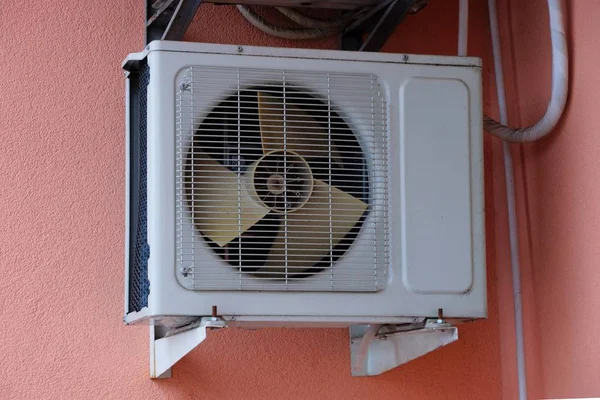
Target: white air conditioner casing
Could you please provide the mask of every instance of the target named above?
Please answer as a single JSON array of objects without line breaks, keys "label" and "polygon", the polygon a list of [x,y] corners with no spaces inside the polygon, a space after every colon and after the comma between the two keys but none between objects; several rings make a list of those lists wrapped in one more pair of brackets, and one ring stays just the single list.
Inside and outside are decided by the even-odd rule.
[{"label": "white air conditioner casing", "polygon": [[[125,323],[135,323],[143,321],[171,326],[180,326],[199,317],[211,316],[214,306],[220,318],[230,325],[253,327],[276,326],[348,326],[356,324],[400,324],[414,317],[435,318],[442,308],[444,317],[465,320],[487,317],[485,257],[481,64],[476,58],[364,53],[247,47],[156,41],[140,53],[131,54],[123,64],[127,74],[127,136],[128,140]],[[299,73],[366,74],[376,77],[380,85],[386,117],[383,141],[387,150],[386,183],[386,249],[385,282],[371,292],[281,290],[191,290],[182,283],[183,273],[177,265],[176,254],[177,94],[182,88],[181,74],[190,66],[206,68],[251,71],[285,71],[289,74]],[[138,234],[145,218],[147,222],[147,241],[149,252],[146,275],[149,284],[141,303],[132,308],[133,290],[140,271],[133,271],[134,235]],[[139,207],[140,175],[145,173],[147,215]],[[206,104],[215,104],[226,95],[224,85],[223,93],[203,91]],[[140,128],[146,128],[145,164],[140,159]],[[342,115],[351,123],[352,109]],[[344,258],[332,267],[343,265]],[[193,118],[201,121],[202,114]]]}]

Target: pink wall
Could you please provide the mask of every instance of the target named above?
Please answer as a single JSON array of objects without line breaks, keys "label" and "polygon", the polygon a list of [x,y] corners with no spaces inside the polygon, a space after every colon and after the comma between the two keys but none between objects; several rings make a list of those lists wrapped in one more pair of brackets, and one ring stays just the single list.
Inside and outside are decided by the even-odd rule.
[{"label": "pink wall", "polygon": [[[199,394],[207,398],[386,398],[513,399],[515,391],[510,284],[506,254],[503,195],[498,142],[487,139],[486,154],[488,253],[489,319],[460,327],[460,341],[377,378],[350,378],[346,330],[229,330],[211,333],[208,341],[178,364],[170,381],[148,380],[147,328],[122,325],[124,144],[123,76],[119,65],[127,53],[142,49],[142,1],[109,0],[98,7],[72,0],[49,4],[36,1],[17,2],[0,10],[0,130],[3,140],[0,155],[3,174],[0,183],[0,266],[0,316],[4,322],[0,344],[0,364],[5,372],[0,382],[0,398],[193,398]],[[567,116],[557,137],[525,149],[528,209],[522,210],[532,227],[530,258],[524,273],[526,295],[528,339],[533,348],[530,366],[534,393],[556,396],[592,393],[600,387],[592,379],[597,373],[598,346],[593,346],[593,296],[598,285],[598,249],[590,239],[599,221],[594,205],[598,141],[594,129],[595,72],[587,61],[597,45],[593,30],[600,13],[580,4],[572,7],[573,34],[580,40],[574,48],[574,90]],[[512,120],[529,122],[542,110],[548,89],[548,72],[543,0],[513,9],[511,23],[515,33],[527,35],[527,40],[513,43],[517,62],[518,89],[509,90],[509,98],[519,98],[511,109]],[[430,6],[401,26],[386,47],[385,51],[448,54],[456,52],[456,2],[432,0]],[[229,7],[206,6],[195,20],[185,40],[280,46],[333,47],[336,41],[296,43],[272,39],[250,27]],[[472,1],[470,53],[484,58],[485,108],[492,111],[495,105],[485,2]],[[547,329],[549,322],[565,324]],[[525,23],[535,16],[535,24]]]},{"label": "pink wall", "polygon": [[[594,317],[600,304],[600,248],[597,241],[600,224],[600,206],[598,200],[600,176],[600,139],[597,133],[600,123],[597,107],[600,102],[600,79],[595,62],[600,44],[597,21],[600,16],[600,1],[567,1],[571,65],[570,78],[571,82],[570,99],[563,119],[552,136],[540,142],[515,149],[515,156],[523,161],[519,170],[518,190],[521,203],[520,218],[522,222],[523,274],[527,336],[527,344],[532,346],[528,371],[533,395],[549,398],[598,396],[600,392],[600,363],[600,346],[597,339]],[[509,111],[511,121],[516,124],[532,124],[544,112],[550,90],[550,49],[545,0],[518,1],[510,0],[503,9],[506,30],[514,34],[505,43],[505,52],[512,55],[515,61],[510,71],[509,97],[512,101]],[[501,263],[498,259],[499,277]],[[526,225],[530,233],[525,235]]]}]

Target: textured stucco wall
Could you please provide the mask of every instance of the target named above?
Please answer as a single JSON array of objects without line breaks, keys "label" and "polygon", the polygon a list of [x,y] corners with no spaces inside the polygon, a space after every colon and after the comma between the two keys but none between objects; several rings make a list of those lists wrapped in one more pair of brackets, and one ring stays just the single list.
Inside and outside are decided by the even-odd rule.
[{"label": "textured stucco wall", "polygon": [[[460,341],[378,378],[350,378],[347,330],[228,330],[210,333],[208,341],[178,364],[170,381],[148,380],[148,328],[122,325],[124,186],[124,79],[119,65],[127,53],[141,50],[143,38],[143,12],[142,1],[110,0],[97,4],[71,0],[50,3],[26,0],[0,8],[0,117],[2,178],[0,182],[0,314],[3,324],[0,342],[0,363],[4,372],[0,385],[0,398],[66,398],[139,399],[152,397],[177,398],[394,398],[498,399],[503,396],[494,246],[488,248],[489,271],[490,319],[461,327]],[[399,29],[385,50],[448,54],[455,53],[456,2],[432,1],[430,6]],[[284,46],[336,46],[335,41],[295,43],[269,39],[245,23],[230,7],[206,6],[195,20],[185,40]],[[472,2],[471,54],[489,58],[486,10],[482,2]],[[488,215],[489,243],[494,244],[494,219]],[[487,168],[488,193],[492,193],[492,169]],[[493,103],[486,87],[486,108]],[[488,196],[488,209],[493,209],[494,196]],[[490,81],[486,67],[486,86]]]},{"label": "textured stucco wall", "polygon": [[[525,310],[526,343],[528,347],[528,370],[531,398],[596,397],[600,395],[600,345],[595,332],[597,311],[600,306],[600,247],[597,242],[600,219],[599,185],[600,179],[600,140],[599,131],[600,78],[596,62],[600,41],[597,22],[600,17],[600,0],[567,1],[568,28],[570,52],[570,88],[569,101],[564,117],[553,134],[542,142],[514,148],[517,161],[517,192],[521,206],[519,213],[521,223],[522,273]],[[550,50],[546,0],[504,1],[501,10],[504,27],[504,53],[515,61],[505,60],[508,82],[509,114],[512,123],[526,125],[535,122],[545,111],[551,87]],[[500,288],[505,277],[500,259],[497,264]],[[500,317],[503,326],[511,325],[501,310]]]}]

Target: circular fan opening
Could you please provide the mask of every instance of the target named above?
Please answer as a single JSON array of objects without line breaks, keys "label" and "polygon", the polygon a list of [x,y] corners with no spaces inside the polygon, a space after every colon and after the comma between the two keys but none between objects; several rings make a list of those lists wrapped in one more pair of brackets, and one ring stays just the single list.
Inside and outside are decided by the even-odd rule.
[{"label": "circular fan opening", "polygon": [[[276,86],[255,86],[233,93],[215,106],[194,131],[185,169],[185,190],[197,231],[220,258],[239,271],[258,277],[274,280],[309,277],[333,266],[348,250],[357,236],[366,217],[369,198],[369,185],[367,163],[356,135],[332,106],[312,94],[304,88],[288,86],[284,89]],[[240,235],[225,243],[218,244],[215,238],[211,238],[197,222],[206,216],[196,213],[190,196],[197,189],[194,174],[194,153],[201,152],[224,168],[239,177],[239,182],[250,182],[244,186],[254,200],[269,211]],[[286,232],[294,215],[305,223],[295,232]],[[290,247],[299,250],[297,256],[285,254]],[[319,215],[329,214],[329,223],[320,222]],[[287,237],[285,248],[281,248],[282,234]],[[339,201],[336,206],[331,199]],[[336,219],[331,216],[341,214]]]}]

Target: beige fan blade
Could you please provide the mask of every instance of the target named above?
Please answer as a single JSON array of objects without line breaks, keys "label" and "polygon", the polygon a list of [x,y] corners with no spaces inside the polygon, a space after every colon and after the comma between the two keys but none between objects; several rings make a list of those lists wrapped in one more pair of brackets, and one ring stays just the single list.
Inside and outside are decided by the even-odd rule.
[{"label": "beige fan blade", "polygon": [[[285,149],[296,152],[305,159],[313,160],[325,166],[329,159],[329,130],[325,128],[304,111],[297,106],[289,104],[284,108],[283,98],[260,92],[258,94],[259,117],[263,151],[266,154],[272,151]],[[343,167],[341,157],[336,147],[331,144],[331,158],[339,167]],[[284,132],[288,133],[284,145]]]},{"label": "beige fan blade", "polygon": [[[259,272],[281,273],[286,271],[286,230],[287,232],[287,272],[291,274],[300,273],[308,269],[325,257],[355,225],[368,207],[366,203],[342,191],[319,180],[314,180],[314,188],[311,196],[308,201],[301,209],[287,214],[287,230],[284,226],[283,219],[281,228],[274,242],[268,259],[264,266]],[[283,279],[283,275],[278,275]]]},{"label": "beige fan blade", "polygon": [[186,172],[186,194],[188,203],[192,209],[195,227],[203,234],[222,247],[243,233],[268,214],[269,209],[252,200],[244,186],[245,177],[236,174],[220,164],[207,154],[202,152],[195,152],[192,165],[188,165]]}]

